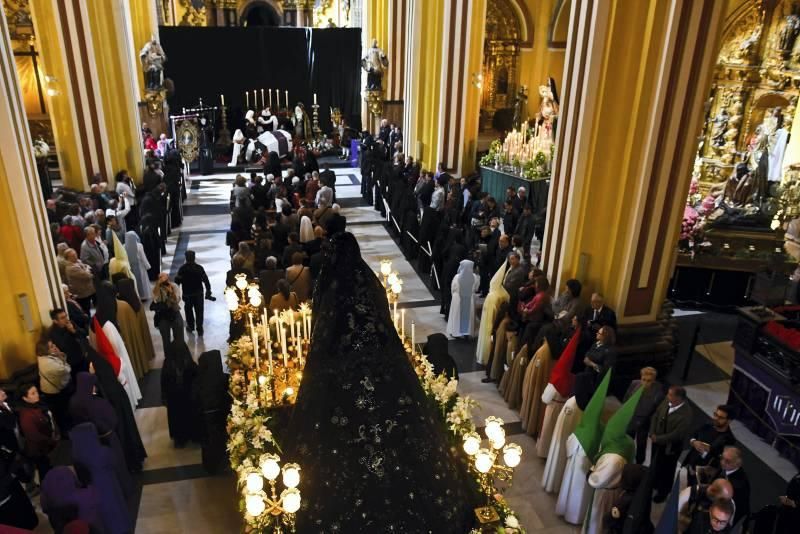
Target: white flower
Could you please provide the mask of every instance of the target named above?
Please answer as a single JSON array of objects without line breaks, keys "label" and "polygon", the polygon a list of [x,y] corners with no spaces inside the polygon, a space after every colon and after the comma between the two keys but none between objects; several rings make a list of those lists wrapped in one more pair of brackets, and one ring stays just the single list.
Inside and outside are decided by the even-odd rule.
[{"label": "white flower", "polygon": [[511,528],[518,529],[520,526],[518,519],[513,515],[508,515],[505,519],[505,524],[506,526]]}]

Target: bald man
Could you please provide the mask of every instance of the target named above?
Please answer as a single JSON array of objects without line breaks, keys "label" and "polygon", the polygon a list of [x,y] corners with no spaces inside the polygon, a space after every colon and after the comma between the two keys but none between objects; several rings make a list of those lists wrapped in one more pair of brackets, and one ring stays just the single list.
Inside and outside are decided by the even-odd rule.
[{"label": "bald man", "polygon": [[697,484],[687,487],[680,493],[679,498],[678,507],[682,523],[687,526],[690,522],[696,523],[698,517],[703,517],[708,514],[709,509],[715,501],[722,500],[733,502],[734,494],[734,489],[732,485],[729,481],[722,479],[718,479],[709,484]]}]

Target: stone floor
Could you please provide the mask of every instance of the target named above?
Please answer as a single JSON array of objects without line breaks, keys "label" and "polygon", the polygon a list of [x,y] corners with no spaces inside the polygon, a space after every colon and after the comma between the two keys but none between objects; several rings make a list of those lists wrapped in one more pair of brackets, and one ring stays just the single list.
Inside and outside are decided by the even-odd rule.
[{"label": "stone floor", "polygon": [[[167,434],[166,409],[160,403],[159,382],[163,351],[159,334],[154,330],[153,337],[157,355],[151,370],[142,380],[143,399],[135,414],[149,456],[140,479],[141,491],[134,504],[137,512],[137,532],[155,533],[190,532],[229,533],[239,532],[241,526],[235,482],[232,476],[210,477],[201,469],[199,448],[190,446],[184,449],[174,449]],[[170,237],[162,270],[174,274],[183,261],[183,254],[189,248],[196,252],[198,262],[205,267],[218,300],[214,302],[205,301],[205,337],[187,334],[187,341],[196,358],[205,350],[218,349],[225,353],[229,315],[222,298],[225,274],[229,267],[229,253],[225,243],[225,232],[229,225],[228,200],[234,174],[191,178],[183,226]],[[535,441],[520,431],[518,413],[508,408],[494,385],[481,383],[482,372],[474,361],[474,342],[451,340],[451,351],[456,357],[461,375],[458,391],[477,400],[481,408],[475,413],[477,425],[482,426],[484,417],[491,415],[502,417],[508,425],[508,441],[519,443],[523,449],[523,461],[517,469],[514,484],[505,494],[527,532],[535,534],[558,534],[577,533],[579,529],[566,523],[554,513],[556,496],[544,492],[540,484],[545,461],[534,455]],[[405,260],[385,227],[379,214],[370,207],[359,206],[359,174],[357,169],[335,169],[337,176],[337,197],[348,207],[341,209],[348,221],[348,229],[357,237],[365,260],[378,271],[380,259],[389,258],[404,281],[400,308],[405,309],[407,330],[413,321],[416,326],[416,342],[423,342],[429,334],[445,330],[445,320],[439,313],[439,305],[411,264]],[[36,532],[49,532],[46,519]],[[608,410],[614,407],[617,400],[609,399]]]}]

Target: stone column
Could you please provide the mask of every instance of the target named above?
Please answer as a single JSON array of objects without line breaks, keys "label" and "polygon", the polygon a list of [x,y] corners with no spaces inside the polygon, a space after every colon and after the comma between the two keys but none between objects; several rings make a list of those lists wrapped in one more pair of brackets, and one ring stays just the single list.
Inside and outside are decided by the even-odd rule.
[{"label": "stone column", "polygon": [[49,98],[49,107],[65,185],[82,190],[88,189],[88,179],[98,173],[103,180],[111,182],[115,173],[124,168],[139,181],[144,169],[137,104],[138,99],[137,72],[141,68],[138,61],[138,51],[134,50],[130,0],[105,0],[101,2],[83,2],[67,0],[30,0],[37,35],[48,37],[40,39],[42,63],[46,74],[54,76],[57,90]]},{"label": "stone column", "polygon": [[610,306],[616,310],[620,325],[655,321],[662,307],[673,268],[677,242],[701,121],[722,22],[722,3],[711,0],[576,0],[572,7],[561,103],[563,112],[558,124],[556,161],[553,169],[543,251],[546,272],[559,289],[568,278],[576,277],[584,283],[585,290],[603,292]]},{"label": "stone column", "polygon": [[0,210],[4,215],[5,230],[0,248],[0,307],[3,319],[0,323],[0,377],[8,378],[10,374],[36,361],[35,344],[43,326],[49,325],[49,310],[57,306],[63,306],[59,275],[39,184],[29,131],[5,17],[0,17],[0,126],[4,134],[0,138]]}]

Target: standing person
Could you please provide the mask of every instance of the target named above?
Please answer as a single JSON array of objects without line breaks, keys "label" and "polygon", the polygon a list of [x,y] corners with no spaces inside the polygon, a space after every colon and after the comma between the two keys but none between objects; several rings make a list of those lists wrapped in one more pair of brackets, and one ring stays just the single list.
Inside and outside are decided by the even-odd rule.
[{"label": "standing person", "polygon": [[293,292],[296,293],[299,302],[304,302],[310,299],[312,295],[312,281],[309,268],[303,265],[303,254],[300,252],[295,252],[292,256],[292,265],[286,269],[286,278]]},{"label": "standing person", "polygon": [[184,341],[183,329],[184,323],[180,311],[180,303],[181,297],[179,288],[169,280],[169,274],[161,272],[153,289],[153,301],[150,308],[155,312],[154,321],[161,335],[164,349],[177,340]]},{"label": "standing person", "polygon": [[684,443],[688,436],[692,418],[692,410],[686,401],[686,392],[684,388],[679,386],[671,386],[668,391],[666,398],[657,409],[652,420],[650,430],[650,437],[652,445],[652,454],[651,467],[654,472],[654,487],[656,494],[653,499],[656,503],[664,502],[673,484],[675,468]]},{"label": "standing person", "polygon": [[231,405],[231,398],[228,392],[228,376],[223,372],[221,352],[217,350],[201,353],[198,362],[198,374],[193,387],[193,401],[200,411],[201,425],[203,429],[202,448],[202,462],[205,469],[211,473],[216,473],[224,469],[227,459],[226,449],[227,439],[226,424]]},{"label": "standing person", "polygon": [[90,267],[79,260],[76,251],[71,249],[65,252],[65,257],[67,261],[66,272],[68,285],[70,290],[85,313],[90,315],[92,302],[95,300],[95,295],[94,276]]},{"label": "standing person", "polygon": [[447,323],[446,332],[450,337],[474,337],[476,332],[475,297],[481,279],[474,274],[474,262],[466,259],[461,261],[456,275],[453,279],[451,286],[451,304]]},{"label": "standing person", "polygon": [[40,484],[52,466],[49,455],[55,448],[58,442],[59,435],[54,418],[47,406],[41,403],[38,389],[34,384],[28,383],[20,387],[21,401],[17,409],[20,431],[24,440],[24,454],[34,465],[38,472]]},{"label": "standing person", "polygon": [[704,424],[693,433],[689,440],[690,449],[683,463],[689,470],[690,484],[696,479],[696,471],[698,467],[710,465],[714,467],[719,467],[719,459],[725,447],[736,444],[736,440],[730,428],[731,415],[729,406],[719,405],[712,415],[712,422]]},{"label": "standing person", "polygon": [[56,308],[50,312],[50,316],[53,322],[48,332],[49,339],[56,345],[56,347],[66,354],[66,360],[71,369],[72,377],[79,372],[88,370],[88,362],[85,357],[81,342],[86,336],[86,331],[78,329],[68,316],[65,310],[61,308]]},{"label": "standing person", "polygon": [[[7,402],[7,394],[0,388],[0,525],[5,525],[28,529],[32,529],[37,526],[38,520],[30,499],[21,485],[19,478],[24,476],[17,467],[20,453],[18,438],[19,430],[17,424],[17,417]],[[29,481],[26,476],[24,481]]]},{"label": "standing person", "polygon": [[91,267],[96,278],[102,278],[104,273],[107,259],[100,246],[94,226],[88,226],[85,231],[85,238],[81,245],[80,256],[81,261]]},{"label": "standing person", "polygon": [[735,524],[744,519],[746,520],[750,513],[750,507],[751,487],[748,476],[742,466],[743,462],[742,454],[740,449],[734,446],[725,446],[720,457],[720,471],[717,479],[724,479],[730,482],[734,491],[734,500],[736,504],[736,508],[733,520],[731,524]]},{"label": "standing person", "polygon": [[277,291],[277,285],[278,281],[285,278],[285,271],[277,266],[278,264],[277,259],[273,256],[269,256],[265,262],[265,269],[261,270],[258,274],[260,289],[265,302],[270,302],[271,298]]},{"label": "standing person", "polygon": [[[195,262],[196,256],[194,250],[187,250],[185,254],[185,262],[179,269],[174,282],[181,286],[185,305],[186,321],[186,328],[189,332],[193,332],[196,326],[198,336],[202,337],[204,333],[203,327],[204,311],[204,298],[211,299],[212,295],[211,286],[207,275],[203,267]],[[202,291],[205,286],[205,293]]]},{"label": "standing person", "polygon": [[67,362],[67,357],[51,340],[42,340],[37,345],[37,363],[40,381],[41,394],[51,409],[60,428],[65,429],[71,426],[67,411],[67,404],[74,389],[70,366]]},{"label": "standing person", "polygon": [[632,381],[624,397],[623,402],[631,397],[641,386],[644,390],[627,429],[628,435],[634,438],[636,447],[635,460],[636,464],[643,464],[646,458],[647,444],[647,439],[653,414],[664,398],[663,386],[657,380],[657,371],[652,367],[645,367],[640,370],[640,379]]},{"label": "standing person", "polygon": [[192,392],[198,368],[187,345],[181,338],[165,346],[165,358],[161,375],[161,383],[162,403],[166,405],[167,411],[169,434],[176,448],[184,448],[188,441],[196,439],[198,426],[195,408],[192,398]]}]

